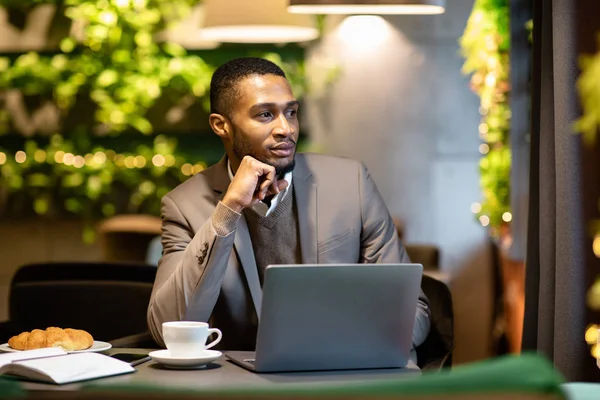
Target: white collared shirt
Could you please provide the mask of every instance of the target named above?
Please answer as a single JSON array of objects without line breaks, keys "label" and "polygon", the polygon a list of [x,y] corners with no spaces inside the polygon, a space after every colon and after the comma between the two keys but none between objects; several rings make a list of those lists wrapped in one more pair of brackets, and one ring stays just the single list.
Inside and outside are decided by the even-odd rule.
[{"label": "white collared shirt", "polygon": [[[291,187],[292,181],[292,171],[285,173],[283,180],[287,181],[288,185],[285,189],[276,195],[271,199],[271,203],[270,207],[261,201],[251,208],[261,216],[266,216],[270,215],[280,202],[284,199],[288,192]],[[228,161],[228,174],[231,182],[234,175],[231,166],[229,158]]]}]

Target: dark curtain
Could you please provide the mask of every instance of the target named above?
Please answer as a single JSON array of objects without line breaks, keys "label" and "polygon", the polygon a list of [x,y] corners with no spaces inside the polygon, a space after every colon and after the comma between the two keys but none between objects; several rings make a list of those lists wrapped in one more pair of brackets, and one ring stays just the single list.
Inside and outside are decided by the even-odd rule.
[{"label": "dark curtain", "polygon": [[[598,0],[534,0],[533,6],[532,109],[530,166],[530,190],[527,253],[525,314],[523,338],[523,350],[535,350],[546,355],[565,376],[570,381],[586,380],[585,371],[595,364],[584,340],[586,325],[586,291],[589,284],[586,274],[589,267],[586,263],[587,223],[583,210],[584,187],[582,183],[582,152],[581,137],[573,133],[573,123],[580,115],[576,90],[576,80],[578,75],[577,58],[581,52],[580,39],[587,36],[593,37],[600,26]],[[593,15],[595,20],[591,25],[582,19],[586,15]]]}]

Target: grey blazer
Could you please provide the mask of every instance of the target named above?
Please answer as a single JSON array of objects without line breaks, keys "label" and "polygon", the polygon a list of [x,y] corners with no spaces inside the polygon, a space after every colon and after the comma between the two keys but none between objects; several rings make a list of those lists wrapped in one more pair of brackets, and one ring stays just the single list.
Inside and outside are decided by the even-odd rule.
[{"label": "grey blazer", "polygon": [[[162,238],[163,254],[160,260],[147,315],[149,328],[155,340],[162,345],[162,322],[180,320],[209,321],[218,300],[220,310],[227,310],[229,321],[234,321],[236,326],[245,326],[255,323],[260,309],[262,293],[248,228],[242,214],[234,232],[226,236],[218,236],[212,224],[213,213],[218,202],[223,198],[230,182],[225,156],[220,162],[197,174],[177,187],[162,198]],[[296,157],[296,166],[293,173],[294,199],[297,207],[302,263],[397,263],[410,261],[398,238],[392,219],[374,182],[363,163],[349,159],[313,154],[298,153]],[[413,344],[418,345],[424,341],[429,330],[429,313],[427,300],[421,292],[416,316]],[[223,337],[233,334],[224,330]]]}]

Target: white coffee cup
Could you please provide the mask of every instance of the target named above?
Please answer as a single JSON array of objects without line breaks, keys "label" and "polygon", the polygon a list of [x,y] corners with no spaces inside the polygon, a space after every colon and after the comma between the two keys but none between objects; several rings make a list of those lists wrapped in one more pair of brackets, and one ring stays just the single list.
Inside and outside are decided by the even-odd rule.
[{"label": "white coffee cup", "polygon": [[[183,357],[187,358],[200,355],[206,350],[212,347],[220,342],[222,337],[221,330],[214,328],[209,328],[208,324],[204,322],[188,321],[174,321],[163,323],[162,327],[163,335],[163,339],[172,357]],[[217,338],[208,344],[206,344],[208,336],[213,333],[217,333]]]}]

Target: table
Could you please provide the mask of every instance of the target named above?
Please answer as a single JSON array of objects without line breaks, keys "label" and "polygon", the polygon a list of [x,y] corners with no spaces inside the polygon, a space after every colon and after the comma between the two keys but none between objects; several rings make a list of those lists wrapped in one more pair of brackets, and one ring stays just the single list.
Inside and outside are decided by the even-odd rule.
[{"label": "table", "polygon": [[[159,385],[165,389],[185,389],[198,390],[207,389],[212,390],[225,388],[229,389],[244,388],[271,388],[275,385],[332,385],[351,382],[355,383],[402,378],[407,378],[420,376],[420,371],[407,369],[388,369],[336,371],[302,372],[258,374],[246,370],[228,361],[223,356],[203,369],[193,370],[174,370],[168,369],[153,361],[146,362],[135,367],[137,371],[131,374],[111,377],[85,382],[62,385],[57,385],[29,382],[23,382],[23,387],[30,392],[67,391],[73,392],[90,385],[99,386],[125,385],[129,384],[139,386],[150,385],[154,386]],[[122,352],[139,354],[148,353],[151,349],[139,349],[113,348],[104,353],[109,355]]]}]

